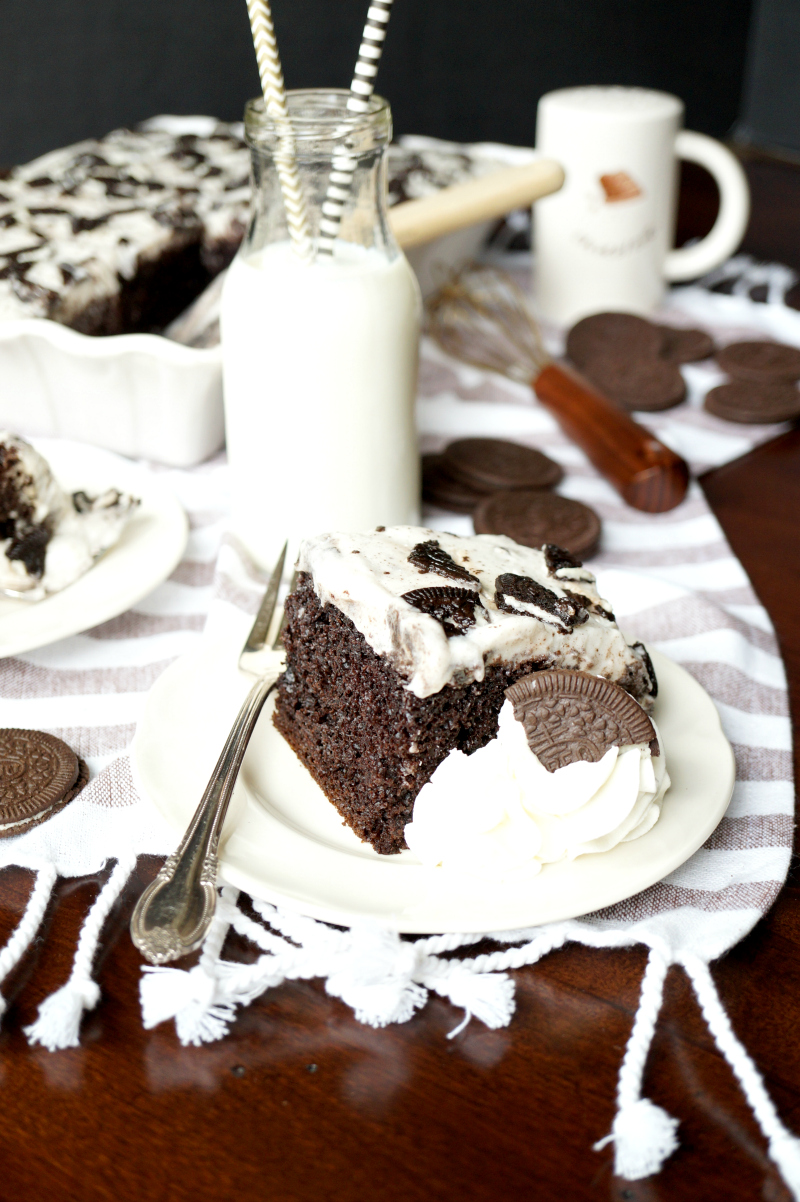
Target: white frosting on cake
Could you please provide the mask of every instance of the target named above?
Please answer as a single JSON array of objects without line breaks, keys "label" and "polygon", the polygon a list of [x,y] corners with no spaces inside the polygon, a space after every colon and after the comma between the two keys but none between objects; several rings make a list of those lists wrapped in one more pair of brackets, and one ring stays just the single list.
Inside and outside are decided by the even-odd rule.
[{"label": "white frosting on cake", "polygon": [[[506,536],[482,535],[466,538],[417,527],[395,527],[364,534],[328,533],[306,540],[300,547],[298,569],[311,575],[320,603],[333,605],[349,618],[375,653],[388,659],[412,693],[422,698],[438,692],[448,684],[461,685],[484,678],[486,668],[496,664],[521,664],[533,659],[550,667],[583,670],[625,684],[646,707],[650,704],[649,681],[641,650],[628,645],[610,615],[610,606],[599,597],[593,575],[585,569],[559,569],[568,576],[550,574],[542,552],[518,545]],[[533,579],[559,597],[567,597],[567,592],[584,597],[594,610],[570,630],[555,615],[509,597],[518,612],[503,612],[495,602],[496,577],[508,573]],[[448,638],[441,622],[404,600],[402,595],[416,589],[449,587],[470,588],[479,594],[481,605],[475,608],[475,624],[458,636]],[[434,539],[456,562],[478,578],[480,586],[419,569],[407,560],[414,546]]]},{"label": "white frosting on cake", "polygon": [[406,842],[424,865],[499,877],[524,866],[538,872],[543,864],[603,851],[646,834],[660,817],[661,803],[670,783],[663,752],[653,757],[648,744],[610,748],[599,762],[578,761],[549,773],[530,749],[522,724],[516,720],[512,704],[507,700],[500,711],[498,737],[469,756],[455,749],[441,763],[416,798],[412,822],[405,827]]},{"label": "white frosting on cake", "polygon": [[[162,115],[131,130],[122,129],[50,152],[13,170],[0,181],[0,319],[47,317],[66,324],[75,323],[92,301],[104,301],[118,294],[121,280],[133,279],[142,263],[194,240],[201,242],[201,257],[212,274],[226,262],[245,231],[251,207],[250,153],[244,141],[242,123],[225,123],[211,117]],[[449,185],[495,169],[499,164],[452,150],[409,151],[393,145],[389,151],[390,203],[427,195]]]},{"label": "white frosting on cake", "polygon": [[48,153],[14,170],[0,182],[0,318],[46,316],[70,324],[90,302],[117,294],[120,278],[132,279],[142,261],[156,258],[167,248],[200,239],[204,253],[212,256],[220,239],[235,247],[248,223],[250,195],[249,154],[238,126],[192,118],[192,130],[166,127],[155,121],[135,130],[118,129],[101,139],[92,139]]},{"label": "white frosting on cake", "polygon": [[[67,495],[55,479],[44,457],[23,439],[7,432],[0,432],[0,468],[4,476],[4,506],[0,521],[14,524],[14,535],[0,540],[0,589],[30,600],[38,600],[67,586],[86,572],[99,556],[117,541],[128,518],[140,501],[113,488],[94,498],[81,493]],[[44,528],[49,534],[45,554],[44,573],[40,576],[31,573],[22,558],[9,558],[9,553],[37,528]]]}]

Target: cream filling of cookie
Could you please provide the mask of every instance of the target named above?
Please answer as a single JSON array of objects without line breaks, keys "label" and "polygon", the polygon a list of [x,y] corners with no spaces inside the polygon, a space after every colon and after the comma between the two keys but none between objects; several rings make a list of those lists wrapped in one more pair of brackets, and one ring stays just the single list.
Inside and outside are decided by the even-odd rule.
[{"label": "cream filling of cookie", "polygon": [[652,828],[660,816],[661,804],[670,783],[663,752],[653,757],[647,744],[609,748],[599,762],[577,761],[549,773],[530,749],[522,724],[516,720],[512,704],[506,700],[500,712],[498,737],[471,755],[452,750],[416,797],[412,822],[405,827],[406,843],[425,866],[500,877],[524,866],[538,873],[543,864],[608,850],[621,843],[639,838]]},{"label": "cream filling of cookie", "polygon": [[[584,670],[624,684],[646,708],[650,703],[650,683],[641,651],[627,643],[613,620],[599,612],[587,613],[584,620],[569,630],[561,619],[544,611],[507,613],[496,606],[496,579],[506,573],[530,578],[561,599],[569,593],[602,605],[592,574],[581,568],[585,579],[570,578],[568,591],[558,577],[549,573],[543,552],[520,546],[505,536],[483,535],[466,538],[422,528],[402,526],[365,534],[327,533],[307,540],[301,545],[297,568],[310,574],[320,603],[334,605],[353,622],[375,653],[388,659],[414,695],[426,698],[449,684],[460,685],[484,679],[486,668],[499,663],[512,665],[532,661],[548,667]],[[441,622],[403,599],[403,594],[422,589],[467,588],[474,593],[477,587],[435,572],[422,570],[407,561],[413,547],[433,539],[456,562],[478,578],[481,607],[476,607],[474,624],[450,639]]]},{"label": "cream filling of cookie", "polygon": [[[0,515],[1,520],[12,520],[20,505],[33,510],[32,517],[23,524],[17,522],[17,535],[0,541],[0,589],[32,601],[39,600],[64,588],[85,573],[100,555],[116,543],[126,522],[139,503],[138,499],[112,488],[94,498],[79,492],[70,497],[55,480],[44,457],[23,439],[5,432],[0,434],[0,447],[12,449],[17,457],[12,469],[6,469],[6,512]],[[32,528],[45,526],[50,532],[44,555],[44,570],[40,576],[31,571],[23,558],[8,556]],[[16,495],[16,507],[11,500],[10,492]]]},{"label": "cream filling of cookie", "polygon": [[18,821],[5,823],[0,823],[0,831],[10,831],[19,827],[28,827],[34,822],[38,825],[55,807],[56,803],[53,804],[41,810],[37,811],[35,815]]}]

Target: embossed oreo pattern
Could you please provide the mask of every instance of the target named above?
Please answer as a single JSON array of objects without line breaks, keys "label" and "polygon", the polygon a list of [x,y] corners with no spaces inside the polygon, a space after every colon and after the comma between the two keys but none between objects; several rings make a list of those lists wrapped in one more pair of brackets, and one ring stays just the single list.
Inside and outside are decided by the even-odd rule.
[{"label": "embossed oreo pattern", "polygon": [[33,819],[66,797],[78,780],[80,766],[78,757],[62,740],[44,732],[21,729],[0,729],[0,826]]},{"label": "embossed oreo pattern", "polygon": [[524,726],[529,745],[545,768],[551,772],[577,761],[598,762],[611,747],[648,743],[654,755],[659,753],[654,727],[642,708],[621,686],[585,672],[547,670],[525,677],[506,690],[506,697],[513,703],[515,715]]}]

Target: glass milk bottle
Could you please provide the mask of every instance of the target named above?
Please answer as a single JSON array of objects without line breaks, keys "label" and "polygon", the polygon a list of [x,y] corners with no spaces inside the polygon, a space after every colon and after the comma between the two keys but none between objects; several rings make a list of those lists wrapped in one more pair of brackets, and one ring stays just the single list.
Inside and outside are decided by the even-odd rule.
[{"label": "glass milk bottle", "polygon": [[[416,278],[391,234],[386,215],[385,149],[392,136],[388,103],[374,95],[365,114],[349,113],[346,106],[349,91],[312,89],[287,94],[297,162],[316,254],[309,262],[291,248],[275,158],[280,138],[260,99],[247,103],[244,132],[251,150],[254,195],[251,224],[224,283],[221,316],[225,418],[232,491],[233,529],[262,567],[271,566],[287,536],[293,554],[301,538],[327,530],[370,530],[377,525],[414,524],[419,518],[419,467],[414,414],[421,304]],[[332,254],[318,253],[319,226],[334,155],[350,157],[354,172]]]}]

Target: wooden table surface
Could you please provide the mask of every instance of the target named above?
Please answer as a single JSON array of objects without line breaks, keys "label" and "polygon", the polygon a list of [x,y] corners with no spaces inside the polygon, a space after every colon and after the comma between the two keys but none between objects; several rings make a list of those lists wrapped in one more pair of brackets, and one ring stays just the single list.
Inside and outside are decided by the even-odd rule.
[{"label": "wooden table surface", "polygon": [[[409,1023],[377,1031],[357,1023],[346,1005],[326,995],[321,982],[287,983],[242,1011],[226,1041],[197,1048],[181,1048],[171,1023],[145,1033],[136,1004],[141,963],[126,928],[139,890],[155,873],[158,861],[145,859],[105,927],[97,973],[104,1000],[83,1022],[81,1047],[53,1054],[29,1047],[22,1032],[44,998],[67,979],[81,921],[105,876],[59,882],[38,941],[2,989],[9,1003],[0,1038],[0,1087],[2,1095],[0,1202],[127,1202],[132,1199],[202,1202],[474,1202],[502,1197],[570,1202],[608,1198],[635,1202],[788,1201],[789,1195],[766,1156],[765,1144],[725,1061],[716,1051],[683,973],[674,967],[668,976],[664,1007],[646,1071],[645,1093],[681,1120],[681,1147],[656,1178],[631,1184],[612,1177],[610,1148],[597,1155],[590,1148],[610,1127],[618,1067],[635,1013],[645,956],[642,949],[601,951],[571,946],[516,974],[518,1010],[509,1028],[491,1032],[476,1020],[453,1041],[444,1038],[461,1014],[436,997]],[[800,710],[800,429],[705,477],[705,492],[778,630],[790,678],[797,754]],[[800,1045],[793,1026],[800,1017],[800,888],[792,876],[767,919],[713,969],[724,1005],[760,1069],[786,1124],[800,1133]],[[29,873],[11,868],[0,875],[0,943],[4,943],[23,912],[30,885]],[[233,939],[225,954],[250,958],[253,952]]]}]

